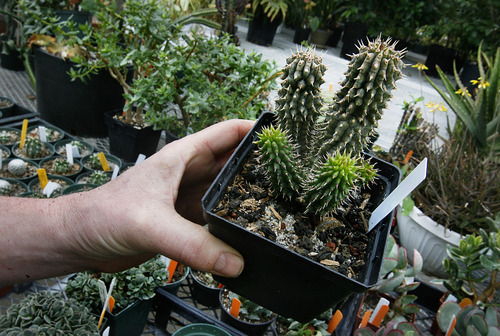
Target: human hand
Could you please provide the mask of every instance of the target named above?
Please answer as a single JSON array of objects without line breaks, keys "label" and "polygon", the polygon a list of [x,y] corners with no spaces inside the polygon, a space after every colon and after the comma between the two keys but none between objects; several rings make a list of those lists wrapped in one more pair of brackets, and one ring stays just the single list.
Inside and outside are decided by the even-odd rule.
[{"label": "human hand", "polygon": [[107,272],[114,272],[140,263],[159,253],[196,269],[228,277],[238,276],[243,268],[243,260],[240,254],[231,247],[213,236],[202,226],[195,223],[203,224],[201,204],[201,198],[232,152],[253,125],[253,122],[244,120],[231,120],[218,124],[169,144],[154,155],[126,172],[113,181],[89,192],[68,197],[68,205],[78,211],[66,212],[73,214],[65,221],[76,224],[71,228],[66,249],[78,257],[87,259],[90,267]]}]

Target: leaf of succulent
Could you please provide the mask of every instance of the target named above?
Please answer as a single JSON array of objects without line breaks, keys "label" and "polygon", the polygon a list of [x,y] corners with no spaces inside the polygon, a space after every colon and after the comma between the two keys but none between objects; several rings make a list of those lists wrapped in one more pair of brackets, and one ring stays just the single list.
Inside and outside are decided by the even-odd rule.
[{"label": "leaf of succulent", "polygon": [[[317,168],[313,170],[312,175],[307,182],[305,198],[308,204],[306,210],[317,214],[325,212],[332,212],[339,206],[348,200],[349,196],[356,190],[366,184],[372,181],[375,176],[367,173],[368,168],[364,159],[359,156],[354,157],[349,153],[342,153],[338,152],[333,156],[327,157],[324,163]],[[373,179],[369,180],[370,176]]]},{"label": "leaf of succulent", "polygon": [[279,126],[275,128],[272,125],[268,128],[263,128],[262,133],[258,134],[259,138],[257,142],[261,152],[262,160],[267,169],[269,179],[275,191],[278,192],[288,199],[292,199],[300,195],[302,190],[301,183],[304,179],[303,171],[297,168],[301,165],[296,158],[296,156],[286,134],[281,130]]},{"label": "leaf of succulent", "polygon": [[385,107],[391,95],[391,91],[395,88],[395,82],[403,76],[402,71],[404,65],[401,59],[404,53],[395,49],[395,43],[391,44],[391,39],[383,41],[380,37],[364,45],[360,45],[358,54],[353,55],[345,75],[345,80],[341,83],[341,87],[334,97],[333,102],[328,111],[325,126],[325,130],[322,134],[321,148],[318,154],[320,156],[339,150],[351,151],[356,154],[368,145],[370,136],[374,131]]}]

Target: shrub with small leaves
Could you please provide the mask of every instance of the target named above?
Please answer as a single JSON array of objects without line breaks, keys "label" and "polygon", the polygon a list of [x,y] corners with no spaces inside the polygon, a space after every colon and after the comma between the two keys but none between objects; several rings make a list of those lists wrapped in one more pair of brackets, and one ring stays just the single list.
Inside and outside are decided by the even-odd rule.
[{"label": "shrub with small leaves", "polygon": [[29,295],[20,302],[9,307],[5,315],[0,316],[0,330],[2,330],[2,335],[50,335],[61,336],[68,335],[95,336],[99,335],[97,327],[97,318],[90,313],[89,309],[84,306],[73,299],[65,299],[63,293],[59,292],[53,293],[46,291]]}]

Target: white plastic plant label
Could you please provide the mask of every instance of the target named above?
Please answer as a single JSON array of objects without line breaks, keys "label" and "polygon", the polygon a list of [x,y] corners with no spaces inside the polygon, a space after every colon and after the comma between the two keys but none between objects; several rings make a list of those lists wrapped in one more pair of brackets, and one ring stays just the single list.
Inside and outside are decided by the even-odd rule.
[{"label": "white plastic plant label", "polygon": [[43,187],[42,193],[48,197],[49,198],[50,198],[53,192],[62,188],[61,185],[55,182],[49,181],[45,187],[44,189]]},{"label": "white plastic plant label", "polygon": [[119,169],[118,165],[115,165],[113,171],[111,178],[111,180],[113,180],[117,177],[119,173]]},{"label": "white plastic plant label", "polygon": [[97,283],[99,291],[99,293],[102,305],[104,306],[106,301],[107,293],[107,291],[105,283],[101,280],[99,279]]},{"label": "white plastic plant label", "polygon": [[140,163],[145,160],[146,156],[143,154],[139,154],[134,165],[136,165]]},{"label": "white plastic plant label", "polygon": [[77,146],[73,145],[72,144],[72,149],[73,157],[76,158],[81,158],[81,155]]},{"label": "white plastic plant label", "polygon": [[44,126],[39,126],[38,128],[40,140],[43,142],[47,142],[47,136],[46,127]]},{"label": "white plastic plant label", "polygon": [[72,147],[74,147],[69,143],[67,144],[66,145],[66,157],[69,164],[73,165],[74,161],[73,156],[73,151]]}]

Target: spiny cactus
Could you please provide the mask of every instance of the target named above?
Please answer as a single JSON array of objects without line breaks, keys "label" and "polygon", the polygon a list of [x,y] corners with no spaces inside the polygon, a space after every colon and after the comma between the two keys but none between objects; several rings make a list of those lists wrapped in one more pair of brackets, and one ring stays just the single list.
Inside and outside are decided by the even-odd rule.
[{"label": "spiny cactus", "polygon": [[1,181],[0,179],[0,195],[9,195],[12,189],[12,188],[11,184],[7,181],[2,179]]},{"label": "spiny cactus", "polygon": [[53,165],[54,171],[58,174],[66,174],[71,170],[71,166],[69,162],[64,158],[59,158],[55,160],[54,161]]},{"label": "spiny cactus", "polygon": [[315,54],[314,49],[300,50],[287,60],[287,65],[283,68],[282,83],[276,101],[276,127],[264,128],[257,142],[273,188],[285,198],[298,200],[305,203],[307,212],[321,215],[335,210],[345,202],[359,188],[370,183],[376,177],[376,170],[360,155],[363,148],[367,146],[381,116],[381,112],[390,96],[390,92],[395,86],[395,81],[402,77],[402,52],[396,50],[390,40],[377,39],[365,45],[360,45],[358,54],[353,56],[340,90],[336,93],[330,106],[324,111],[320,88],[324,81],[322,77],[326,70],[321,58]]},{"label": "spiny cactus", "polygon": [[8,163],[8,167],[7,168],[9,172],[10,173],[15,176],[22,176],[26,171],[27,167],[26,162],[20,159],[13,159]]},{"label": "spiny cactus", "polygon": [[94,171],[89,177],[89,183],[95,184],[98,185],[102,185],[108,182],[110,179],[107,173],[103,171]]},{"label": "spiny cactus", "polygon": [[89,164],[90,168],[97,170],[102,169],[102,166],[98,156],[98,153],[94,153],[90,155],[89,160]]},{"label": "spiny cactus", "polygon": [[24,152],[27,157],[32,158],[38,158],[42,157],[44,148],[44,145],[42,141],[37,137],[27,137],[26,140],[24,147]]}]

